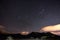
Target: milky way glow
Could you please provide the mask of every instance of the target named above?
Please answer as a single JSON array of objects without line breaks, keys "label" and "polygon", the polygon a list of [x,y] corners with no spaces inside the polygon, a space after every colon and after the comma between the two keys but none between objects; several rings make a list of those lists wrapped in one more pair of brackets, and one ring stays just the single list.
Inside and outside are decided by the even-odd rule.
[{"label": "milky way glow", "polygon": [[40,30],[44,32],[49,32],[56,35],[60,35],[60,24],[56,24],[58,25],[48,26],[44,27]]}]

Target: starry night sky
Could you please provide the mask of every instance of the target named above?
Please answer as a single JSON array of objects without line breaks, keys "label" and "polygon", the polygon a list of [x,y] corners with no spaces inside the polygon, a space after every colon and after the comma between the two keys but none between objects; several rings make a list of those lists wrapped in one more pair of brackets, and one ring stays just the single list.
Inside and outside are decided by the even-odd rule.
[{"label": "starry night sky", "polygon": [[4,0],[0,1],[1,6],[0,7],[1,13],[0,20],[0,24],[5,26],[6,29],[10,32],[16,32],[27,31],[31,31],[29,32],[34,31],[39,31],[41,27],[49,25],[53,25],[58,24],[60,23],[60,1],[58,0],[48,0],[50,1],[46,0]]}]

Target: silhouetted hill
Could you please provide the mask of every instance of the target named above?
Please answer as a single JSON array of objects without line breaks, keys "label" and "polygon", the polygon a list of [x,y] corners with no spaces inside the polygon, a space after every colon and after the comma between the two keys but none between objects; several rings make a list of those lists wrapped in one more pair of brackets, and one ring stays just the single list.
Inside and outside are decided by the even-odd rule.
[{"label": "silhouetted hill", "polygon": [[49,36],[47,37],[54,38],[52,37],[56,38],[60,38],[60,36],[54,35],[48,32],[49,33],[43,33],[33,32],[27,35],[21,35],[20,33],[16,34],[11,34],[5,33],[7,34],[0,33],[0,39],[3,38],[1,39],[5,39],[10,36],[15,39],[16,38],[21,38],[19,39],[28,38],[40,38],[44,36]]}]

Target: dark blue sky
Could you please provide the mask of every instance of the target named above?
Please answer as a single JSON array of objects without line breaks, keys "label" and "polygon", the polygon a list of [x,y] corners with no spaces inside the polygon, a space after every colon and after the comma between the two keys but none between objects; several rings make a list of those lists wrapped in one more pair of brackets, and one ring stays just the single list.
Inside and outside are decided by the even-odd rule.
[{"label": "dark blue sky", "polygon": [[1,1],[1,7],[0,5],[1,11],[1,15],[0,20],[1,18],[0,23],[0,24],[5,25],[6,29],[11,32],[12,31],[13,32],[26,31],[39,31],[40,28],[44,26],[50,25],[59,24],[60,22],[60,1],[56,0],[49,0],[51,1],[45,0],[41,0],[43,1],[37,0],[28,0],[30,1],[26,0],[21,0],[23,1],[19,0],[5,0]]}]

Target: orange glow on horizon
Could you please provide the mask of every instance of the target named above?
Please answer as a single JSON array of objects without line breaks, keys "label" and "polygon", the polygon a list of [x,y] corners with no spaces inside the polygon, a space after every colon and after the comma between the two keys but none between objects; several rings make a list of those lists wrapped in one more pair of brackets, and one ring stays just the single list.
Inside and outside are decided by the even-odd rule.
[{"label": "orange glow on horizon", "polygon": [[60,32],[49,32],[56,35],[60,35]]},{"label": "orange glow on horizon", "polygon": [[56,24],[58,25],[48,26],[41,28],[41,30],[39,31],[44,32],[49,32],[53,34],[60,35],[60,24]]},{"label": "orange glow on horizon", "polygon": [[40,30],[43,31],[47,32],[54,31],[59,31],[60,29],[60,24],[56,24],[58,25],[48,26],[44,27]]},{"label": "orange glow on horizon", "polygon": [[30,33],[28,32],[22,32],[19,34],[24,35],[28,35]]}]

